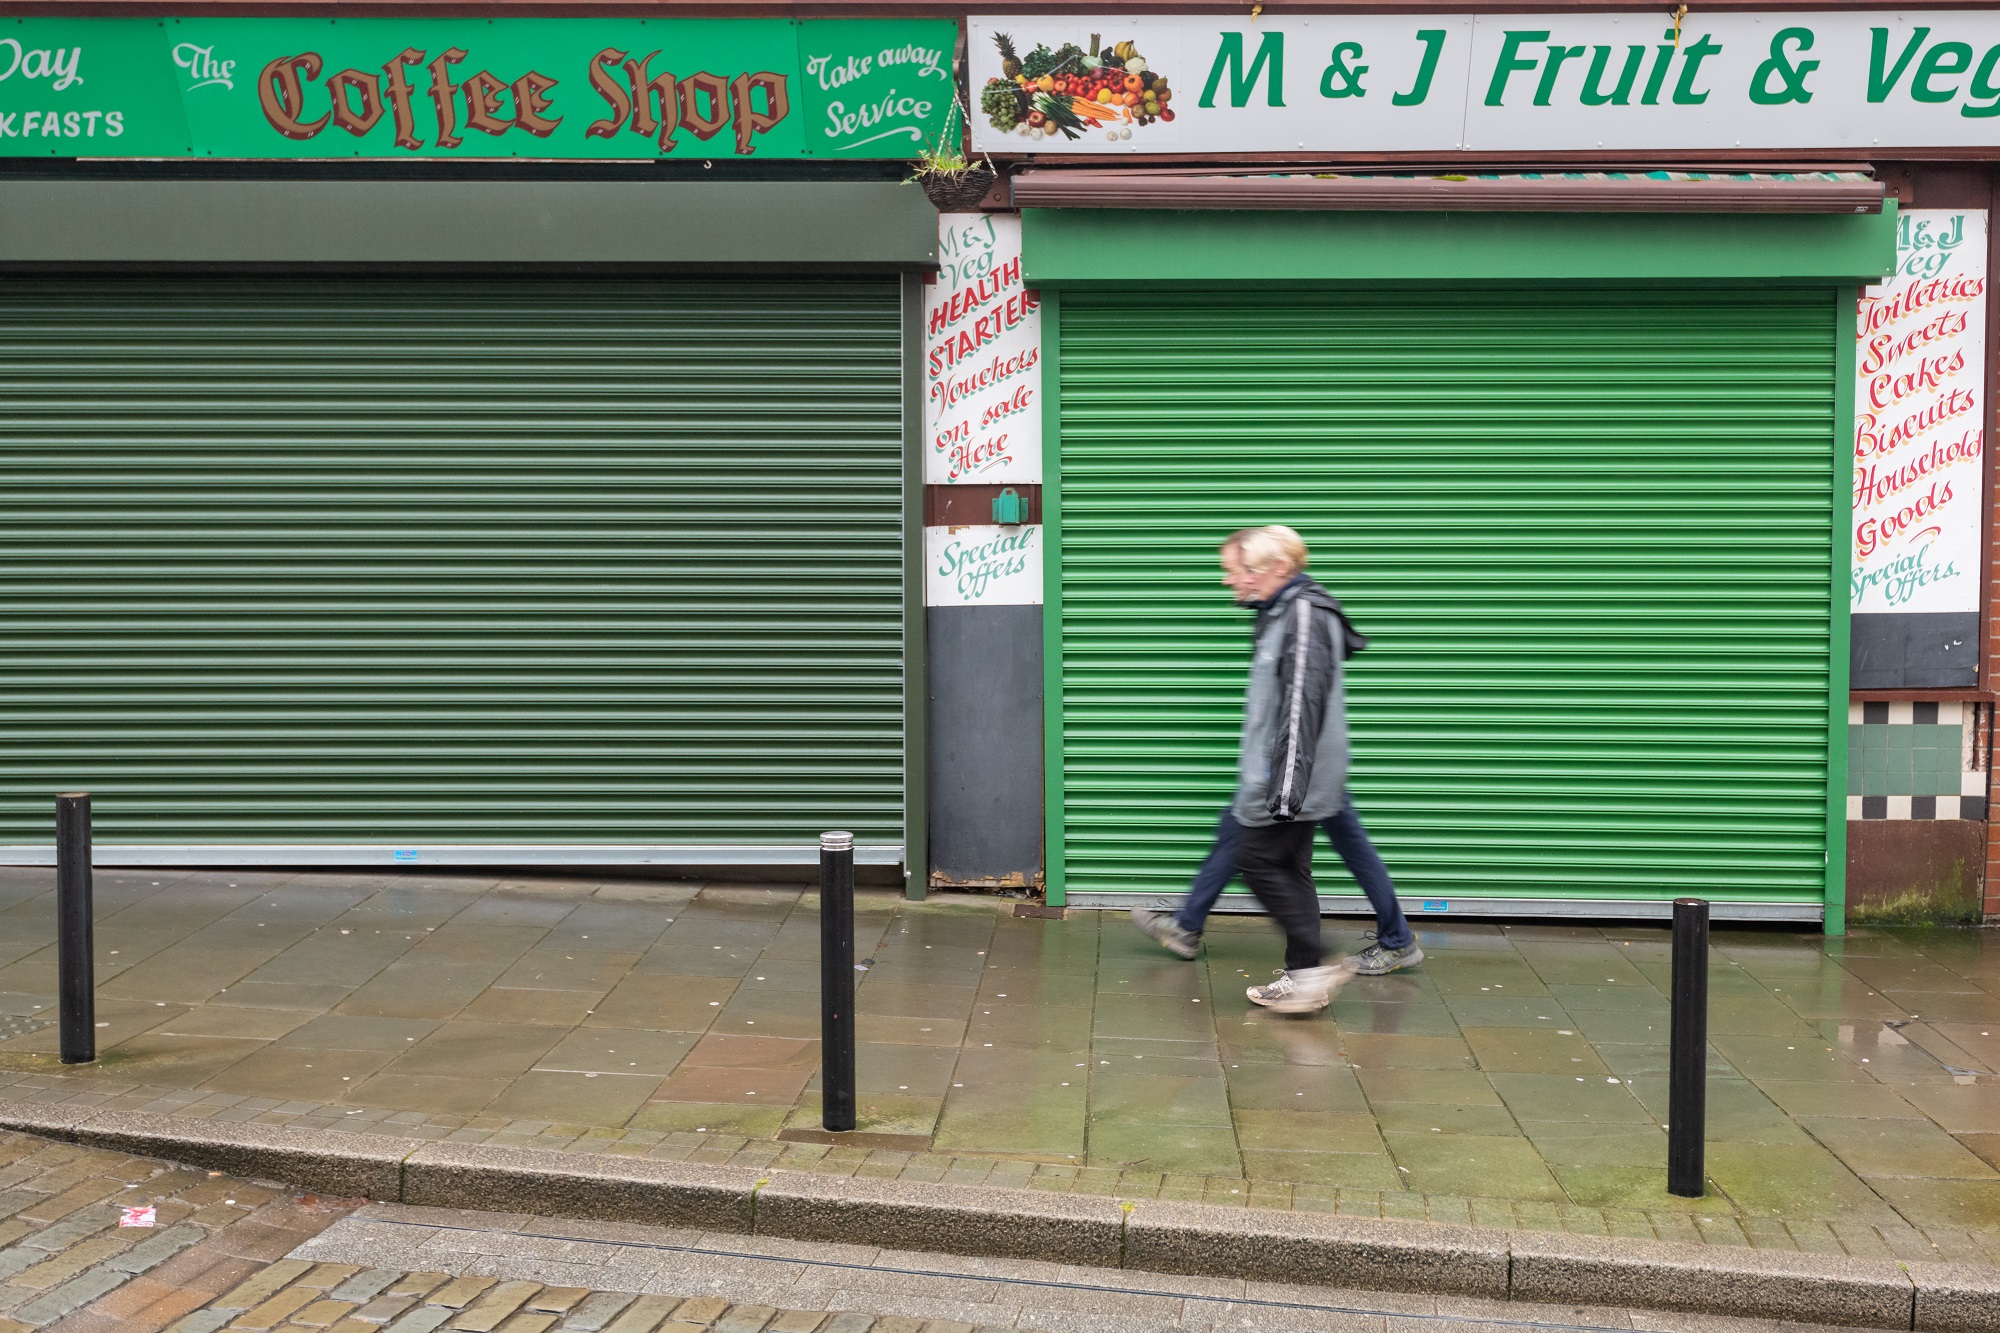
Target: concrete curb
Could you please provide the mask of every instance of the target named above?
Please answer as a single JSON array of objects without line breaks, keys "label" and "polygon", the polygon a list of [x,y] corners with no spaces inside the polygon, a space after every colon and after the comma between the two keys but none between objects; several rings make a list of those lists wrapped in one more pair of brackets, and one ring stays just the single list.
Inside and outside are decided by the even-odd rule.
[{"label": "concrete curb", "polygon": [[85,1145],[174,1160],[232,1174],[275,1180],[327,1194],[387,1199],[401,1196],[403,1160],[410,1153],[406,1143],[369,1136],[295,1130],[286,1127],[241,1123],[217,1123],[167,1115],[110,1111],[97,1108],[0,1101],[0,1127]]},{"label": "concrete curb", "polygon": [[755,1223],[758,1233],[804,1240],[875,1244],[893,1248],[996,1257],[1038,1259],[1102,1267],[1121,1267],[1125,1210],[1113,1198],[772,1171],[756,1195]]},{"label": "concrete curb", "polygon": [[1906,1265],[1915,1289],[1913,1328],[1948,1333],[1988,1333],[2000,1327],[2000,1269],[1929,1263],[1913,1263]]},{"label": "concrete curb", "polygon": [[280,1181],[320,1191],[412,1204],[543,1214],[1172,1273],[1545,1302],[1620,1306],[1940,1333],[2000,1333],[2000,1269],[1884,1261],[1553,1233],[1439,1225],[1201,1205],[656,1162],[648,1159],[438,1142],[416,1144],[369,1135],[0,1100],[0,1128]]},{"label": "concrete curb", "polygon": [[1914,1281],[1900,1263],[1777,1251],[1742,1251],[1729,1246],[1718,1264],[1713,1247],[1554,1233],[1512,1233],[1510,1292],[1517,1299],[1543,1302],[1630,1306],[1878,1328],[1914,1328]]},{"label": "concrete curb", "polygon": [[1122,1266],[1143,1270],[1356,1288],[1499,1298],[1509,1297],[1509,1232],[1493,1229],[1234,1208],[1179,1202],[1139,1201],[1130,1208]]},{"label": "concrete curb", "polygon": [[[757,1172],[739,1168],[660,1162],[648,1159],[450,1143],[427,1143],[406,1154],[399,1202],[441,1207],[520,1212],[742,1233],[754,1230],[756,1190],[762,1178]],[[303,1131],[342,1138],[360,1137],[325,1131]]]}]

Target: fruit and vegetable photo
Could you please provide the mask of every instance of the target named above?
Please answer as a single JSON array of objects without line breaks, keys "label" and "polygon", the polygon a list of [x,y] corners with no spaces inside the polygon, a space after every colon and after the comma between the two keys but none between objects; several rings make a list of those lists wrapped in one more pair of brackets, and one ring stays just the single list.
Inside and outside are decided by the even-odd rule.
[{"label": "fruit and vegetable photo", "polygon": [[1002,77],[989,79],[980,92],[980,108],[997,131],[1018,133],[1033,142],[1058,137],[1071,141],[1101,130],[1109,140],[1131,139],[1134,128],[1175,120],[1168,78],[1152,69],[1130,40],[1103,45],[1094,33],[1087,49],[1068,41],[1053,49],[1042,43],[1023,54],[1010,34],[998,33],[994,39],[1000,56]]}]

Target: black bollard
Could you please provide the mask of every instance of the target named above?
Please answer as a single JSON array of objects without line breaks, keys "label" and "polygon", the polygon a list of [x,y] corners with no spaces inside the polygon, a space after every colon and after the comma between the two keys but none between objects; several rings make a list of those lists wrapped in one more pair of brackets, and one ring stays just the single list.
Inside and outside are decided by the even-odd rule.
[{"label": "black bollard", "polygon": [[63,1065],[89,1063],[96,1059],[94,1004],[94,980],[90,794],[70,793],[56,797],[57,835],[57,910],[60,1061]]},{"label": "black bollard", "polygon": [[1676,899],[1673,905],[1673,927],[1669,1091],[1668,1189],[1672,1195],[1690,1198],[1703,1197],[1705,1178],[1705,1106],[1708,982],[1709,904],[1702,899]]},{"label": "black bollard", "polygon": [[853,835],[848,832],[825,832],[820,839],[821,937],[822,951],[822,1039],[823,1127],[829,1131],[850,1131],[856,1126],[855,1064],[854,889]]}]

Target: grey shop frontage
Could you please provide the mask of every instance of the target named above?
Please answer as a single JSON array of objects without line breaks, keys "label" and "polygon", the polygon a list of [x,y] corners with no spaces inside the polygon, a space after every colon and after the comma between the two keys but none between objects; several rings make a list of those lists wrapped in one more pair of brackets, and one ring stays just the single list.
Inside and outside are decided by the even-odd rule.
[{"label": "grey shop frontage", "polygon": [[916,382],[908,351],[922,277],[936,267],[936,211],[906,178],[909,158],[943,126],[956,25],[948,20],[410,18],[85,18],[54,11],[0,22],[0,342],[5,348],[0,544],[0,860],[48,864],[51,795],[92,790],[100,864],[436,866],[475,864],[807,865],[823,828],[852,829],[862,863],[894,868],[925,842],[906,734],[923,713],[919,573],[906,536]]},{"label": "grey shop frontage", "polygon": [[[1694,891],[1726,918],[1843,926],[1859,673],[1886,703],[1985,718],[1985,455],[1952,458],[1960,503],[1911,524],[1897,486],[1878,497],[1894,533],[1859,555],[1854,524],[1857,310],[1954,211],[1976,224],[1982,330],[1994,131],[1996,19],[1975,10],[1887,18],[1849,9],[1668,19],[1636,8],[1526,22],[1467,13],[845,17],[835,5],[794,20],[500,19],[468,38],[443,18],[169,20],[120,47],[78,18],[7,20],[42,79],[0,83],[0,334],[11,375],[0,459],[11,495],[0,596],[0,860],[45,864],[48,794],[93,789],[104,864],[808,866],[820,830],[854,830],[861,861],[925,886],[1007,888],[1070,909],[1150,903],[1186,882],[1226,796],[1244,625],[1213,587],[1215,539],[1250,522],[1292,522],[1375,644],[1352,668],[1357,797],[1413,909],[1440,915],[1652,916]],[[906,178],[946,129],[955,68],[989,191],[940,214]],[[1921,596],[1860,607],[1856,570],[1902,568],[1927,527]],[[135,88],[117,144],[63,119],[108,87]],[[1975,404],[1938,425],[1989,427],[1992,369],[1980,342]],[[1958,824],[1984,831],[1984,772],[1953,793]],[[1361,904],[1330,860],[1321,887],[1331,911]]]}]

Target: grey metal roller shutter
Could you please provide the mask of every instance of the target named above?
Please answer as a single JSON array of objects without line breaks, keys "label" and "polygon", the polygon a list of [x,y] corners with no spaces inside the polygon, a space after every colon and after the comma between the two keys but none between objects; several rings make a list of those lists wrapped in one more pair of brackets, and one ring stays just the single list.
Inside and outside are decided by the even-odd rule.
[{"label": "grey metal roller shutter", "polygon": [[604,848],[671,861],[697,848],[744,860],[842,826],[879,852],[902,841],[903,610],[899,311],[896,281],[206,276],[19,277],[0,289],[0,801],[0,857],[35,860],[48,850],[52,792],[92,789],[99,842],[111,849],[224,848],[231,860],[326,859],[332,848],[431,861],[440,848]]}]

